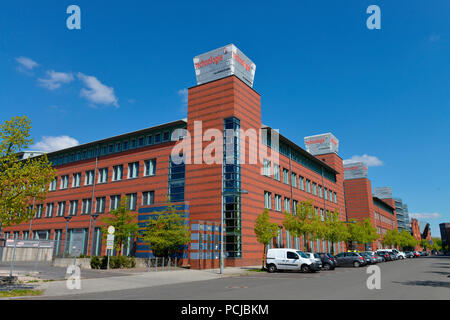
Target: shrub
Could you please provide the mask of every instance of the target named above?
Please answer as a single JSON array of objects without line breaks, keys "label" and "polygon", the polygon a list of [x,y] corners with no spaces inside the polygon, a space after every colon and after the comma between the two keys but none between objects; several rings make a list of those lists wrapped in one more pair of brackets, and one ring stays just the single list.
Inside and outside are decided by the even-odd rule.
[{"label": "shrub", "polygon": [[[119,256],[110,256],[109,266],[111,269],[126,268],[133,268],[136,266],[136,262],[134,258],[135,257]],[[91,260],[91,268],[94,269],[106,269],[107,267],[108,257],[106,256],[101,257],[95,256],[93,256]]]},{"label": "shrub", "polygon": [[91,260],[90,264],[92,269],[100,269],[102,265],[102,260],[97,256],[93,256],[91,259]]}]

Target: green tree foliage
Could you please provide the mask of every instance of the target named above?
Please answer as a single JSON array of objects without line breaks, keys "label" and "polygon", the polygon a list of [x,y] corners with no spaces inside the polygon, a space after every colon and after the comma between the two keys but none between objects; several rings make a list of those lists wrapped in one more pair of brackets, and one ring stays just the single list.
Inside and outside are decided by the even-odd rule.
[{"label": "green tree foliage", "polygon": [[[362,224],[357,221],[353,219],[350,219],[348,225],[347,223],[348,235],[347,241],[351,244],[355,242],[359,244],[363,244],[365,240],[365,233]],[[349,245],[349,249],[353,246]]]},{"label": "green tree foliage", "polygon": [[399,245],[401,240],[400,239],[400,235],[397,229],[390,229],[392,230],[387,230],[383,237],[383,238],[382,242],[384,246],[393,246],[395,247]]},{"label": "green tree foliage", "polygon": [[122,249],[125,242],[127,241],[128,237],[132,237],[139,231],[139,227],[136,221],[137,219],[137,213],[130,212],[127,208],[127,204],[130,199],[122,198],[119,206],[117,209],[113,210],[107,215],[101,217],[100,221],[105,224],[101,229],[105,239],[107,235],[107,228],[112,225],[115,229],[114,236],[114,246],[119,256],[122,254]]},{"label": "green tree foliage", "polygon": [[268,209],[264,209],[264,210],[256,219],[254,227],[254,231],[257,237],[257,241],[262,244],[263,244],[264,248],[263,256],[262,261],[262,266],[264,269],[266,253],[267,246],[274,237],[276,237],[278,230],[278,225],[275,223],[271,223]]},{"label": "green tree foliage", "polygon": [[170,253],[177,251],[181,246],[187,244],[190,240],[190,233],[188,219],[183,216],[169,200],[166,207],[166,208],[158,213],[157,217],[149,219],[146,227],[141,236],[143,242],[150,246],[155,256],[160,257],[169,257]]},{"label": "green tree foliage", "polygon": [[440,238],[437,238],[433,237],[432,239],[433,243],[431,247],[432,250],[441,251],[443,250],[442,241]]},{"label": "green tree foliage", "polygon": [[[297,237],[301,236],[305,239],[309,238],[310,241],[321,238],[325,237],[326,233],[326,227],[321,220],[321,216],[315,212],[312,200],[308,200],[302,201],[297,205],[296,211],[293,215],[285,211],[284,216],[283,226],[293,235]],[[307,251],[311,251],[309,240],[307,243]]]},{"label": "green tree foliage", "polygon": [[331,250],[331,254],[334,254],[334,244],[341,241],[346,241],[349,237],[349,232],[345,223],[340,220],[339,213],[336,209],[334,212],[328,212],[325,218],[325,235],[324,239],[331,242],[332,244]]},{"label": "green tree foliage", "polygon": [[403,251],[404,250],[413,250],[416,245],[417,245],[417,242],[411,234],[411,233],[405,230],[402,230],[399,234],[399,244]]},{"label": "green tree foliage", "polygon": [[379,240],[379,233],[378,235],[377,230],[372,224],[370,218],[365,218],[363,221],[362,225],[363,235],[363,244],[367,244],[377,240],[378,238]]},{"label": "green tree foliage", "polygon": [[56,171],[49,162],[46,155],[26,159],[19,161],[18,152],[25,150],[34,142],[30,137],[31,121],[25,116],[21,117],[14,117],[10,120],[0,124],[0,227],[26,222],[33,218],[36,213],[29,209],[30,205],[35,201],[44,201],[47,195],[49,182],[55,177]]}]

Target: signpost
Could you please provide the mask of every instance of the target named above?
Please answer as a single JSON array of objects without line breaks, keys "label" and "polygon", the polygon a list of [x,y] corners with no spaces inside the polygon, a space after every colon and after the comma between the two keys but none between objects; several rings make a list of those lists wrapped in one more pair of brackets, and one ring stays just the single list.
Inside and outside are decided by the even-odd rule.
[{"label": "signpost", "polygon": [[107,269],[109,269],[109,265],[110,255],[111,250],[113,250],[114,246],[114,235],[115,229],[113,226],[109,226],[108,228],[107,243],[107,248],[106,246],[107,252],[107,257],[108,255],[107,264]]}]

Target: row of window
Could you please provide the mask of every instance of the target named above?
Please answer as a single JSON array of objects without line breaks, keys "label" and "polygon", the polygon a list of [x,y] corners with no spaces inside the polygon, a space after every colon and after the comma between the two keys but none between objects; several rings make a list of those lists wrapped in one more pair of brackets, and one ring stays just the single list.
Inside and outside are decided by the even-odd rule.
[{"label": "row of window", "polygon": [[[81,214],[90,214],[92,209],[92,198],[87,198],[80,201],[78,200],[62,201],[57,203],[56,212],[56,217],[61,217],[65,216],[67,203],[68,201],[68,215],[73,216],[77,215],[80,206],[79,202],[81,202]],[[130,194],[126,194],[126,208],[131,211],[135,211],[137,204],[137,193],[132,193]],[[95,213],[104,213],[106,206],[106,196],[95,198]],[[145,206],[154,204],[154,191],[142,192],[142,206]],[[110,195],[109,209],[110,211],[118,208],[120,204],[121,195]],[[55,204],[53,203],[47,203],[45,207],[45,217],[50,218],[54,216]],[[38,204],[35,208],[35,218],[40,219],[44,213],[44,204]],[[34,209],[30,205],[29,210]]]},{"label": "row of window", "polygon": [[374,214],[374,219],[377,220],[378,220],[393,227],[395,226],[395,221],[382,215],[375,211]]},{"label": "row of window", "polygon": [[[293,188],[297,188],[308,193],[311,193],[322,198],[331,202],[337,203],[337,193],[331,190],[326,188],[321,185],[314,182],[299,175],[297,179],[297,173],[291,172],[289,182],[289,169],[283,168],[283,183],[288,184],[288,186],[291,182]],[[271,171],[271,161],[267,160],[263,160],[263,171],[264,175],[269,177],[272,176]],[[280,181],[280,166],[274,163],[273,168],[273,176],[275,180]]]},{"label": "row of window", "polygon": [[[144,177],[150,176],[154,176],[156,172],[156,159],[144,160]],[[133,179],[139,177],[139,162],[135,162],[131,163],[128,163],[127,179]],[[121,163],[121,165],[112,166],[112,181],[121,181],[123,178],[123,173],[124,167]],[[97,183],[99,184],[108,182],[108,172],[109,168],[98,168],[98,174]],[[94,181],[94,177],[95,173],[94,170],[85,171],[84,180],[84,186],[92,185]],[[80,187],[82,178],[82,172],[72,174],[72,188]],[[59,189],[67,189],[69,185],[69,175],[64,175],[60,177]],[[58,184],[58,177],[54,177],[56,178],[50,183],[49,187],[49,191],[56,191]]]},{"label": "row of window", "polygon": [[[287,197],[284,197],[284,202],[282,202],[282,196],[277,194],[275,194],[274,201],[275,199],[274,205],[275,203],[275,211],[281,212],[282,210],[288,212],[289,214],[291,211],[291,199]],[[272,210],[272,193],[267,191],[264,191],[264,202],[265,208]],[[323,222],[324,220],[324,210],[324,209],[316,207],[314,207],[315,213],[318,214],[320,209],[320,214]],[[298,202],[297,200],[293,200],[293,213],[297,213],[297,208]],[[282,204],[284,204],[284,210],[282,208]],[[325,211],[328,215],[328,210]]]},{"label": "row of window", "polygon": [[[156,132],[151,134],[134,137],[103,144],[71,153],[59,154],[49,158],[50,162],[54,165],[60,165],[76,161],[84,160],[106,155],[125,151],[156,144],[167,142],[171,140],[171,130],[160,132]],[[173,131],[180,136],[177,130]]]}]

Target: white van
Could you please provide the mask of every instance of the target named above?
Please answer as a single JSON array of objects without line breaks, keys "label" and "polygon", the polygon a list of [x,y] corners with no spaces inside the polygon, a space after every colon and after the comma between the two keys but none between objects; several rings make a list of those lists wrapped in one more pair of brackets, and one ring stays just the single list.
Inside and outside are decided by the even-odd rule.
[{"label": "white van", "polygon": [[318,263],[313,259],[309,258],[305,253],[296,249],[288,248],[277,248],[275,249],[269,249],[267,253],[266,264],[267,269],[269,273],[275,272],[278,270],[289,270],[307,272],[313,272],[320,271],[320,267]]}]

